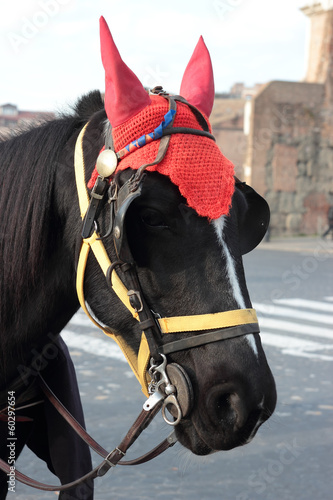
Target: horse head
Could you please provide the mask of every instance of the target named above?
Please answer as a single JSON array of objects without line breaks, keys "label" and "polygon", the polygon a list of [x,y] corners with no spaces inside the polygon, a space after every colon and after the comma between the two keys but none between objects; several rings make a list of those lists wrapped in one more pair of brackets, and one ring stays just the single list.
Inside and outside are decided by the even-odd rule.
[{"label": "horse head", "polygon": [[[164,408],[166,421],[175,426],[178,440],[193,452],[202,455],[219,450],[226,450],[249,442],[259,427],[274,411],[276,400],[275,384],[261,344],[255,312],[252,308],[244,276],[242,254],[252,250],[262,239],[268,226],[269,210],[265,201],[251,188],[234,177],[233,165],[220,151],[214,140],[208,118],[211,112],[214,98],[213,72],[208,51],[201,38],[185,71],[179,96],[171,96],[158,87],[149,93],[122,60],[103,17],[101,23],[101,40],[102,58],[106,74],[105,108],[108,119],[105,128],[106,143],[88,184],[90,199],[84,194],[86,209],[81,211],[84,218],[83,235],[86,242],[101,240],[91,234],[101,234],[111,263],[102,265],[96,251],[97,260],[89,257],[85,270],[83,308],[119,343],[146,393],[163,392],[167,402]],[[100,282],[102,266],[107,279]],[[84,137],[81,147],[85,156]]]}]

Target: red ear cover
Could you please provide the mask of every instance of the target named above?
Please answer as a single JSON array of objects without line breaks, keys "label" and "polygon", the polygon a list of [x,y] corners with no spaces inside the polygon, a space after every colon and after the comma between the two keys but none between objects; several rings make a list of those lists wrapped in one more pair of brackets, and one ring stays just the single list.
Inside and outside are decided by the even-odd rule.
[{"label": "red ear cover", "polygon": [[102,60],[105,71],[105,109],[110,122],[113,127],[120,125],[129,119],[134,116],[151,103],[150,97],[139,80],[123,61],[115,44],[105,19],[101,16],[100,21],[100,32],[101,52]]},{"label": "red ear cover", "polygon": [[215,92],[213,70],[210,55],[201,35],[190,60],[185,70],[181,85],[180,95],[185,98],[188,102],[196,107],[208,117],[210,116],[213,106]]}]

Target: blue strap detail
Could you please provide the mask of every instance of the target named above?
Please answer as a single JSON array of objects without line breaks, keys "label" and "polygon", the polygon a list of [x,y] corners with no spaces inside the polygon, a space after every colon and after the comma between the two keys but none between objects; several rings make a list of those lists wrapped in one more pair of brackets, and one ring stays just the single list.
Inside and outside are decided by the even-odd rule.
[{"label": "blue strap detail", "polygon": [[164,115],[164,119],[158,127],[154,130],[153,135],[154,133],[154,138],[155,140],[161,138],[162,136],[163,130],[172,122],[174,115],[176,112],[176,110],[172,110],[174,109],[170,110]]},{"label": "blue strap detail", "polygon": [[137,142],[139,146],[140,147],[144,146],[146,143],[146,137],[147,136],[143,135],[137,140]]},{"label": "blue strap detail", "polygon": [[152,140],[156,140],[161,138],[163,134],[163,130],[169,125],[172,123],[176,110],[170,109],[164,116],[164,118],[160,125],[152,132],[147,134],[148,135],[143,135],[138,139],[131,142],[131,143],[124,147],[129,153],[130,151],[131,153],[130,148],[133,144],[136,148],[139,148],[145,145],[147,140],[146,137],[149,136]]},{"label": "blue strap detail", "polygon": [[163,122],[162,121],[161,125],[163,129],[169,125],[171,123],[176,112],[176,110],[172,109],[165,114]]},{"label": "blue strap detail", "polygon": [[154,137],[155,140],[161,138],[159,137],[163,137],[162,136],[163,127],[161,123],[154,131],[153,133]]}]

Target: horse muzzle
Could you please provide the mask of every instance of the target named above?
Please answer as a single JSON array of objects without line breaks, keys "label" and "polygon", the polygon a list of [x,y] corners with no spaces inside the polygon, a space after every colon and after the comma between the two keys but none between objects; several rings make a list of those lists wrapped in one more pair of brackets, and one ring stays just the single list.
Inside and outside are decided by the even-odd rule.
[{"label": "horse muzzle", "polygon": [[191,361],[187,360],[191,375],[197,377],[192,382],[195,402],[192,407],[190,414],[181,421],[176,429],[176,434],[180,443],[194,453],[200,455],[205,455],[215,451],[228,450],[249,443],[255,435],[259,428],[273,413],[276,403],[276,390],[273,376],[266,361],[261,359],[260,375],[251,377],[249,371],[244,377],[235,366],[226,368],[223,358],[215,366],[213,371],[208,366],[204,374],[201,369],[202,376],[193,375],[198,373],[198,366],[205,366],[205,359],[213,358],[212,352],[218,348],[214,346],[201,353],[191,353]]}]

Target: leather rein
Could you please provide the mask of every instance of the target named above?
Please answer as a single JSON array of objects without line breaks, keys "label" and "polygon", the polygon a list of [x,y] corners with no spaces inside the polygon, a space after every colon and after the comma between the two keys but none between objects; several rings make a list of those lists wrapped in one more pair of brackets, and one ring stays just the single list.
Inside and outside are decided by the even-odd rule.
[{"label": "leather rein", "polygon": [[[243,335],[260,333],[255,309],[243,309],[200,315],[160,318],[151,311],[145,301],[134,266],[130,263],[131,255],[124,234],[124,219],[128,208],[133,199],[140,196],[146,168],[161,161],[165,156],[172,133],[197,133],[215,139],[210,133],[205,118],[201,115],[202,130],[179,128],[172,128],[173,121],[164,129],[155,161],[140,167],[126,183],[118,189],[111,177],[119,159],[112,148],[112,141],[106,150],[107,162],[100,162],[99,175],[93,189],[89,195],[86,185],[83,146],[83,138],[89,123],[82,129],[76,142],[74,160],[76,182],[81,216],[83,223],[81,248],[77,268],[77,293],[82,308],[93,323],[118,343],[130,366],[142,386],[142,390],[148,398],[143,405],[143,409],[119,445],[110,452],[106,450],[94,440],[66,409],[48,386],[41,375],[38,375],[39,385],[44,394],[80,437],[97,453],[102,457],[103,461],[88,474],[68,484],[55,486],[41,483],[15,470],[16,480],[35,488],[48,491],[62,491],[76,486],[86,480],[102,476],[114,465],[137,465],[147,462],[174,445],[177,440],[174,431],[150,452],[134,460],[124,461],[123,456],[161,409],[164,420],[171,426],[176,426],[191,410],[193,403],[193,391],[190,380],[185,370],[177,363],[168,363],[167,358],[168,354]],[[109,286],[139,324],[142,334],[138,353],[118,335],[114,335],[111,328],[98,322],[89,310],[84,297],[84,278],[87,261],[90,250],[94,254]],[[100,203],[107,197],[110,204],[113,224],[111,228],[114,236],[114,244],[119,260],[112,263],[97,230],[96,216]],[[167,333],[193,332],[194,335],[175,341],[165,343],[161,340]],[[168,96],[162,92],[163,97],[169,100],[169,110],[173,110],[175,116],[177,107],[176,100],[189,104],[181,98]],[[9,474],[10,469],[9,465],[0,458],[0,469]],[[125,276],[127,288],[115,270],[119,267]],[[172,414],[172,420],[166,413],[166,409]],[[111,157],[111,170],[108,162]],[[192,111],[199,114],[194,107]]]}]

